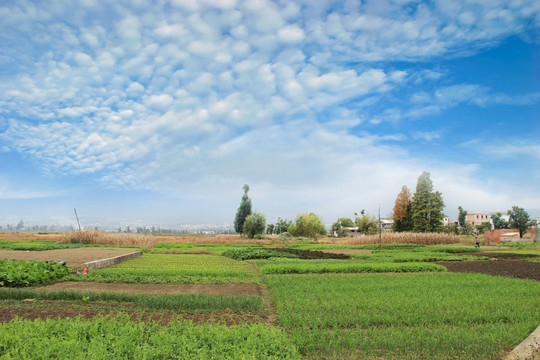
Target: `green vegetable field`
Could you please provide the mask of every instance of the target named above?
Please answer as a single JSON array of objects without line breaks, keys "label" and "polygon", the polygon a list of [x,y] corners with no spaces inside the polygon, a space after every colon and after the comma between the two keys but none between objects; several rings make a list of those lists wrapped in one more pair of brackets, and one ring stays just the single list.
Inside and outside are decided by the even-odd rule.
[{"label": "green vegetable field", "polygon": [[[451,272],[449,264],[472,264],[505,265],[504,257],[496,261],[472,247],[430,246],[413,244],[357,245],[319,244],[293,240],[286,244],[210,244],[162,243],[131,260],[86,274],[77,274],[62,263],[52,262],[0,260],[0,359],[354,359],[499,359],[529,335],[540,324],[540,281],[467,272]],[[522,254],[522,264],[538,265],[539,245],[493,250],[500,254]],[[181,287],[192,289],[185,293],[168,293],[166,289]],[[116,288],[128,289],[127,285],[135,287],[138,292],[112,291]],[[28,241],[17,245],[27,249],[34,246]],[[52,283],[59,288],[37,288]],[[68,285],[70,290],[62,290],[62,285]]]}]

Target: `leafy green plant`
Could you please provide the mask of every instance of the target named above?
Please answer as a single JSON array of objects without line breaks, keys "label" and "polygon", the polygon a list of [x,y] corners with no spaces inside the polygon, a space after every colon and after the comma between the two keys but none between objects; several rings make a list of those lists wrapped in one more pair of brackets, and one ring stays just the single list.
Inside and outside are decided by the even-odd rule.
[{"label": "leafy green plant", "polygon": [[188,321],[170,323],[166,328],[154,323],[131,322],[127,316],[116,317],[100,317],[92,321],[85,321],[81,319],[39,320],[32,321],[17,319],[0,325],[0,337],[2,341],[0,348],[0,358],[11,359],[60,359],[169,359],[301,359],[289,336],[277,328],[260,324],[231,326],[213,325],[195,326]]},{"label": "leafy green plant", "polygon": [[10,260],[5,259],[0,261],[0,287],[21,287],[47,284],[68,274],[70,270],[64,262],[30,260],[28,261]]},{"label": "leafy green plant", "polygon": [[272,257],[277,258],[281,257],[292,258],[297,258],[298,256],[284,252],[280,252],[275,249],[251,248],[246,249],[234,249],[228,250],[222,253],[223,256],[229,257],[233,259],[240,260],[263,259],[268,259]]}]

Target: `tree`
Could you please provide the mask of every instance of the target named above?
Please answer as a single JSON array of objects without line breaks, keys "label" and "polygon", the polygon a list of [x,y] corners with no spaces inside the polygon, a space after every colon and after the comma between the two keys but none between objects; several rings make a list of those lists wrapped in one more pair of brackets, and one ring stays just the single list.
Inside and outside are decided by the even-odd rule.
[{"label": "tree", "polygon": [[411,202],[411,196],[410,191],[407,186],[403,185],[401,190],[396,199],[394,208],[393,213],[393,218],[394,222],[393,226],[393,230],[399,232],[408,231],[412,230],[412,225],[410,208]]},{"label": "tree", "polygon": [[275,228],[275,232],[276,234],[280,234],[288,231],[288,227],[291,225],[292,221],[287,221],[289,220],[285,219],[278,218]]},{"label": "tree", "polygon": [[491,224],[490,222],[485,222],[480,225],[475,226],[479,234],[484,234],[485,232],[486,231],[491,230],[492,225]]},{"label": "tree", "polygon": [[321,220],[316,214],[312,213],[302,213],[297,216],[295,222],[290,224],[288,228],[288,232],[293,236],[297,237],[301,236],[315,239],[322,235],[326,235],[326,230],[324,225]]},{"label": "tree", "polygon": [[271,234],[269,235],[273,234],[273,233],[275,226],[274,224],[269,224],[267,225],[266,234]]},{"label": "tree", "polygon": [[465,210],[460,206],[458,208],[458,223],[460,227],[461,227],[465,226],[466,220],[467,211]]},{"label": "tree", "polygon": [[433,184],[430,178],[430,173],[425,171],[418,178],[416,189],[411,202],[411,216],[413,224],[413,231],[418,232],[439,232],[443,230],[443,221],[444,215],[443,213],[444,203],[441,192],[433,192]]},{"label": "tree", "polygon": [[330,229],[332,234],[337,234],[338,237],[343,237],[347,235],[349,230],[345,229],[349,227],[354,227],[355,225],[351,219],[347,218],[339,218],[336,222],[332,224],[331,229]]},{"label": "tree", "polygon": [[242,233],[246,235],[248,238],[253,239],[255,235],[259,235],[263,233],[265,229],[266,223],[265,216],[262,214],[257,212],[253,212],[253,214],[246,216],[243,226]]},{"label": "tree", "polygon": [[361,212],[361,217],[356,216],[355,221],[355,223],[358,228],[358,232],[362,234],[369,235],[377,234],[378,228],[378,223],[375,219],[375,218],[366,213],[363,209]]},{"label": "tree", "polygon": [[248,196],[249,187],[246,183],[243,187],[244,191],[241,202],[236,214],[234,223],[234,227],[236,232],[242,234],[243,232],[243,228],[245,220],[252,212],[252,207],[251,200]]},{"label": "tree", "polygon": [[497,213],[491,216],[491,218],[493,222],[494,229],[508,229],[509,227],[508,223],[503,217],[502,219],[502,214],[501,212],[497,212]]},{"label": "tree", "polygon": [[513,206],[511,210],[508,210],[507,214],[509,215],[509,226],[512,228],[518,229],[520,234],[520,238],[523,238],[523,236],[527,231],[531,225],[531,221],[530,216],[524,209],[517,206]]}]

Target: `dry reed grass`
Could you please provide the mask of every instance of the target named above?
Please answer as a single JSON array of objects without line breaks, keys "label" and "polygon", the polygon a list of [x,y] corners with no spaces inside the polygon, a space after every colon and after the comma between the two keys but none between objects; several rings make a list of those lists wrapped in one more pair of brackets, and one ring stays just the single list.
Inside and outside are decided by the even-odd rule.
[{"label": "dry reed grass", "polygon": [[65,232],[59,242],[66,243],[77,243],[103,245],[122,246],[132,246],[150,248],[154,247],[159,241],[151,235],[144,234],[107,233],[107,232],[93,230],[83,230],[85,231]]},{"label": "dry reed grass", "polygon": [[[396,233],[387,233],[382,233],[382,244],[395,244],[399,243],[416,244],[428,245],[447,244],[453,244],[462,242],[459,236],[453,234],[435,233],[414,233],[410,232]],[[368,235],[366,236],[362,236],[350,238],[336,239],[323,239],[318,242],[320,243],[327,243],[352,245],[379,244],[379,235]]]}]

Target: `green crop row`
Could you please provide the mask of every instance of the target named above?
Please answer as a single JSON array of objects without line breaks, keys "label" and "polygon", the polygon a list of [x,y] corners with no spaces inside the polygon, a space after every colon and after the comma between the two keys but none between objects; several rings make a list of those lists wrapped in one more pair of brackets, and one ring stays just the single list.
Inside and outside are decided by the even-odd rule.
[{"label": "green crop row", "polygon": [[206,271],[213,272],[254,272],[250,264],[217,255],[197,254],[157,254],[145,253],[143,255],[114,266],[111,268],[118,269],[158,270],[168,270],[182,272],[202,272]]},{"label": "green crop row", "polygon": [[185,270],[147,270],[112,268],[103,268],[105,269],[93,270],[84,275],[68,275],[62,280],[69,281],[105,282],[142,283],[181,283],[185,284],[194,283],[216,283],[239,282],[255,282],[257,278],[256,274],[252,272],[238,271],[222,271],[216,270],[212,271],[204,270],[193,270],[189,271]]},{"label": "green crop row", "polygon": [[328,262],[298,262],[284,263],[266,264],[262,265],[260,272],[263,274],[295,274],[326,273],[386,273],[393,272],[397,273],[410,272],[439,272],[446,271],[446,268],[440,265],[424,263],[370,263],[348,262]]},{"label": "green crop row", "polygon": [[4,324],[0,324],[0,337],[2,341],[0,348],[0,359],[93,359],[97,360],[134,359],[300,359],[299,354],[287,335],[278,329],[260,324],[231,326],[211,325],[195,326],[189,322],[174,322],[165,327],[153,324],[131,322],[124,316],[98,318],[92,321],[84,321],[80,319],[46,320],[38,320],[32,321],[16,319]]},{"label": "green crop row", "polygon": [[139,309],[165,310],[178,311],[223,311],[229,309],[236,311],[256,311],[262,309],[262,301],[260,297],[255,295],[234,295],[188,294],[145,294],[104,292],[78,291],[39,291],[31,289],[2,289],[0,292],[0,300],[22,300],[26,299],[45,300],[78,301],[84,299],[85,302],[89,301],[110,302],[121,302],[134,303]]},{"label": "green crop row", "polygon": [[540,282],[474,274],[440,273],[436,274],[409,274],[400,276],[379,274],[368,276],[299,276],[293,277],[273,276],[265,277],[264,281],[271,289],[282,326],[291,336],[305,358],[412,359],[490,359],[499,358],[503,352],[521,342],[540,323]]},{"label": "green crop row", "polygon": [[10,260],[5,259],[0,261],[0,287],[21,287],[47,284],[68,274],[70,271],[64,262],[44,261],[32,260],[28,261]]},{"label": "green crop row", "polygon": [[76,244],[61,244],[56,241],[48,240],[32,240],[28,241],[12,240],[0,239],[0,249],[8,250],[31,251],[40,251],[69,248],[80,247],[80,245]]}]

